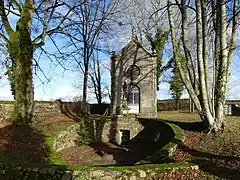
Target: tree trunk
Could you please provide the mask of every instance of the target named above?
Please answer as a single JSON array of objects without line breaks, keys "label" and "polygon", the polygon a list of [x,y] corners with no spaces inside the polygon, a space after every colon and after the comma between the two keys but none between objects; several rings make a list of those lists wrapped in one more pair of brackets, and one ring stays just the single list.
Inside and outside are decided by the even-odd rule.
[{"label": "tree trunk", "polygon": [[88,73],[88,67],[86,67],[84,72],[84,76],[83,89],[83,100],[82,100],[84,105],[85,103],[86,105],[87,99],[87,93],[88,79],[88,75],[89,71]]},{"label": "tree trunk", "polygon": [[197,53],[198,67],[200,84],[199,88],[200,90],[200,94],[199,98],[201,99],[202,107],[202,119],[207,128],[212,126],[214,122],[214,118],[212,115],[209,104],[208,93],[209,89],[207,89],[206,78],[206,74],[209,72],[207,71],[209,70],[205,69],[204,64],[205,64],[204,59],[205,54],[202,52],[204,52],[204,48],[206,48],[204,45],[203,23],[202,18],[202,13],[201,2],[200,0],[196,0],[196,24],[197,44]]},{"label": "tree trunk", "polygon": [[16,25],[16,31],[11,31],[8,33],[9,37],[8,45],[8,51],[10,55],[12,61],[13,77],[12,82],[14,85],[14,93],[15,97],[14,110],[12,114],[12,118],[13,122],[19,125],[22,124],[28,124],[33,121],[34,101],[34,92],[32,78],[32,69],[33,49],[33,45],[31,39],[31,27],[34,8],[34,2],[31,0],[26,0],[22,11],[21,16]]},{"label": "tree trunk", "polygon": [[17,124],[28,124],[33,121],[34,101],[34,93],[32,79],[32,66],[33,50],[33,46],[31,41],[30,34],[26,28],[22,28],[11,36],[8,46],[8,51],[10,55],[12,61],[13,71],[13,75],[14,93],[15,101],[14,106],[14,110],[12,114],[12,120]]},{"label": "tree trunk", "polygon": [[215,107],[216,119],[212,129],[216,131],[222,128],[224,128],[224,123],[225,119],[224,110],[226,95],[226,90],[227,84],[226,80],[227,76],[227,70],[229,66],[228,62],[228,58],[227,37],[226,16],[226,7],[224,3],[224,0],[219,0],[221,1],[217,1],[217,11],[219,15],[218,17],[217,15],[217,19],[219,18],[217,26],[219,26],[219,38],[220,44],[219,63],[218,74],[216,84],[215,94],[216,92],[215,99],[216,102]]},{"label": "tree trunk", "polygon": [[23,123],[27,124],[32,122],[33,120],[34,101],[34,97],[32,79],[32,60],[31,55],[26,55],[25,58],[27,59],[22,59],[13,60],[16,62],[16,66],[14,71],[15,81],[15,99],[14,110],[12,116],[13,121],[18,124],[22,124]]},{"label": "tree trunk", "polygon": [[101,72],[99,59],[97,57],[97,68],[96,77],[98,92],[98,104],[102,104],[102,94],[101,79]]},{"label": "tree trunk", "polygon": [[178,108],[179,100],[175,100],[175,109],[177,112]]}]

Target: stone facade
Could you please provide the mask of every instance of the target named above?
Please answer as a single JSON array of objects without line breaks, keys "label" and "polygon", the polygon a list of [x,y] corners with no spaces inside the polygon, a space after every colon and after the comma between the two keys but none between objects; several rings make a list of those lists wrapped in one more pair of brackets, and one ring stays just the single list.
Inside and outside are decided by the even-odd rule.
[{"label": "stone facade", "polygon": [[121,145],[122,141],[122,132],[120,131],[128,130],[129,132],[129,140],[133,139],[140,131],[144,129],[143,125],[139,122],[135,116],[136,115],[121,115],[113,117],[112,121],[109,121],[105,123],[101,137],[101,141],[106,142],[114,142],[120,145]]},{"label": "stone facade", "polygon": [[151,54],[146,50],[137,42],[136,38],[133,37],[131,41],[122,49],[121,53],[113,54],[111,58],[111,93],[112,97],[111,102],[111,113],[114,114],[131,114],[131,113],[144,115],[149,116],[155,116],[157,112],[157,106],[156,93],[157,89],[156,74],[156,56]]},{"label": "stone facade", "polygon": [[[143,125],[136,119],[135,115],[126,115],[124,116],[117,116],[115,117],[111,120],[95,120],[88,121],[87,125],[89,130],[89,132],[92,138],[94,138],[94,131],[95,133],[95,141],[109,142],[113,142],[118,144],[121,145],[122,141],[121,136],[122,138],[121,131],[124,130],[129,130],[129,140],[133,139],[138,133],[144,129]],[[58,133],[54,139],[53,148],[58,152],[65,148],[73,146],[75,146],[75,140],[77,139],[78,135],[78,130],[81,126],[77,123],[76,123],[63,130]],[[95,121],[95,126],[93,126],[94,121]]]}]

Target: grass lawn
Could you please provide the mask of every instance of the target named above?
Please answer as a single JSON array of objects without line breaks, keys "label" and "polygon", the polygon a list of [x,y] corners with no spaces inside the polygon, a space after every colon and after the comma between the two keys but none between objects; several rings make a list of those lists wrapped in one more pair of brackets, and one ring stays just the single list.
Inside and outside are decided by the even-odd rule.
[{"label": "grass lawn", "polygon": [[181,162],[183,161],[194,162],[198,164],[200,168],[201,179],[240,179],[240,117],[232,116],[227,116],[227,126],[223,133],[206,134],[199,132],[199,122],[200,122],[198,114],[181,113],[173,112],[160,112],[158,116],[159,118],[173,122],[180,126],[184,130],[185,134],[185,141],[184,145],[178,148],[171,160]]}]

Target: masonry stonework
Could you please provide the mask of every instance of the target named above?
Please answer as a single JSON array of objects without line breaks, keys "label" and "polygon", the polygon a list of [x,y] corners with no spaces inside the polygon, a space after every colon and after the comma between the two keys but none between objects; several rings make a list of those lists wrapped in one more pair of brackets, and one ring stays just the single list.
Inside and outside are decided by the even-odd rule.
[{"label": "masonry stonework", "polygon": [[156,56],[150,53],[145,49],[137,42],[136,38],[132,38],[132,40],[122,49],[121,53],[114,53],[111,59],[111,67],[112,71],[111,78],[111,93],[112,97],[111,102],[111,114],[139,114],[147,116],[155,116],[157,112],[157,108],[156,93],[157,89],[156,70]]},{"label": "masonry stonework", "polygon": [[[36,101],[35,104],[35,116],[51,116],[56,115],[60,113],[61,113],[61,111],[59,107],[59,103],[55,101]],[[11,118],[11,114],[13,111],[14,105],[14,101],[0,101],[0,120],[6,119],[10,119]]]},{"label": "masonry stonework", "polygon": [[134,138],[140,131],[144,129],[143,125],[138,121],[135,115],[120,115],[113,117],[111,121],[106,122],[104,125],[103,131],[101,137],[101,141],[106,142],[113,142],[118,144],[121,145],[122,141],[121,137],[122,137],[121,131],[124,130],[129,130],[130,134],[130,140]]}]

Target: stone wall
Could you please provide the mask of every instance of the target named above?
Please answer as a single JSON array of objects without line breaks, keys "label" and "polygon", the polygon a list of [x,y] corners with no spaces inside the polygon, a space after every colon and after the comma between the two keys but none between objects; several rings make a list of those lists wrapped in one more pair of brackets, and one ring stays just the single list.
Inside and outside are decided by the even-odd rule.
[{"label": "stone wall", "polygon": [[[120,116],[116,117],[111,120],[111,119],[107,117],[99,119],[93,120],[89,119],[86,123],[88,127],[91,137],[95,137],[96,142],[97,141],[110,142],[114,142],[118,144],[121,144],[120,130],[129,130],[130,132],[130,139],[133,139],[139,132],[143,130],[143,125],[136,119],[135,115],[130,115],[126,116]],[[78,135],[78,128],[81,126],[77,123],[76,123],[63,130],[58,133],[54,139],[54,143],[53,145],[54,149],[58,152],[65,148],[70,147],[75,145],[75,140],[77,139]]]},{"label": "stone wall", "polygon": [[[60,113],[61,112],[59,107],[59,103],[54,101],[36,101],[35,104],[35,116],[52,116]],[[0,120],[5,119],[9,119],[11,117],[11,113],[13,110],[14,105],[14,101],[0,101]]]},{"label": "stone wall", "polygon": [[0,120],[7,119],[9,119],[12,111],[13,111],[13,103],[3,103],[5,104],[0,104]]},{"label": "stone wall", "polygon": [[0,179],[4,179],[8,180],[13,179],[30,179],[34,180],[37,179],[60,180],[143,180],[162,179],[165,172],[174,172],[180,170],[185,170],[190,169],[197,170],[198,166],[191,164],[187,163],[161,164],[152,165],[130,166],[108,167],[89,167],[77,166],[73,167],[69,166],[44,165],[15,163],[14,164],[6,163],[5,164],[1,163],[0,166]]},{"label": "stone wall", "polygon": [[76,123],[59,132],[55,138],[54,137],[53,148],[58,152],[64,149],[69,147],[77,145],[75,143],[75,142],[78,136],[78,130],[80,127],[81,126],[77,123]]},{"label": "stone wall", "polygon": [[118,115],[113,118],[112,121],[109,121],[104,124],[103,131],[101,136],[101,140],[104,142],[107,142],[112,141],[118,144],[121,144],[121,130],[129,130],[130,132],[130,139],[133,139],[139,132],[143,130],[144,127],[143,126],[137,119],[135,115],[130,115]]},{"label": "stone wall", "polygon": [[[61,165],[55,160],[50,162],[55,165],[45,164],[39,164],[27,163],[19,162],[15,160],[11,160],[6,159],[1,161],[0,166],[0,179],[16,179],[16,177],[19,179],[34,179],[65,180],[143,180],[162,179],[165,172],[173,172],[178,170],[191,169],[198,169],[198,166],[188,163],[179,163],[157,164],[148,164],[133,166],[122,166],[100,167],[77,166]],[[61,131],[55,135],[51,135],[54,137],[52,143],[47,145],[51,148],[52,147],[54,151],[59,151],[60,149],[74,145],[74,141],[76,137],[77,133],[77,128],[80,126],[76,123],[77,124],[72,125]],[[155,121],[158,123],[158,119],[143,119],[139,118],[139,122],[134,122],[136,127],[132,127],[133,132],[132,136],[143,127],[139,125],[144,124],[144,127],[148,127],[148,122]],[[128,128],[129,122],[133,121],[137,121],[135,116],[129,116],[127,117],[119,117],[115,118],[122,123],[118,123],[120,128]],[[175,136],[172,143],[175,143],[179,141],[183,142],[183,134],[181,129],[173,125],[165,125],[173,129]],[[97,122],[102,122],[106,127],[111,121],[100,119],[98,119]],[[156,139],[155,135],[159,135],[154,132],[152,134],[153,136],[148,137],[144,136],[145,138]],[[105,128],[103,133],[107,134],[107,129],[109,128]],[[156,155],[152,155],[154,159],[157,159]],[[159,130],[159,127],[154,129]],[[154,128],[156,126],[153,124]],[[177,131],[181,131],[180,133]]]},{"label": "stone wall", "polygon": [[[88,120],[88,127],[90,130],[91,137],[94,137],[93,134],[94,130],[96,132],[95,136],[95,141],[112,142],[122,145],[120,131],[123,130],[130,130],[130,139],[136,140],[147,141],[156,143],[158,150],[153,154],[145,159],[140,161],[139,163],[160,163],[172,156],[173,153],[178,145],[182,145],[184,141],[184,134],[182,130],[177,126],[173,124],[162,121],[155,118],[139,118],[134,115],[127,115],[123,116],[117,116],[111,120],[106,118],[94,120]],[[78,136],[78,128],[81,126],[77,123],[76,123],[61,131],[55,136],[53,142],[53,146],[54,150],[58,152],[65,148],[70,147],[75,145],[75,141]],[[95,127],[91,126],[95,120]]]},{"label": "stone wall", "polygon": [[[35,116],[53,116],[62,113],[75,119],[81,119],[83,110],[82,107],[86,108],[85,110],[91,114],[98,114],[103,115],[105,112],[105,115],[109,115],[109,110],[107,111],[110,105],[108,104],[100,104],[102,105],[94,104],[88,104],[84,106],[82,105],[81,101],[77,102],[71,102],[51,101],[35,101]],[[11,112],[13,111],[14,105],[14,101],[1,101],[0,99],[0,120],[5,119],[9,119],[11,116]]]}]

